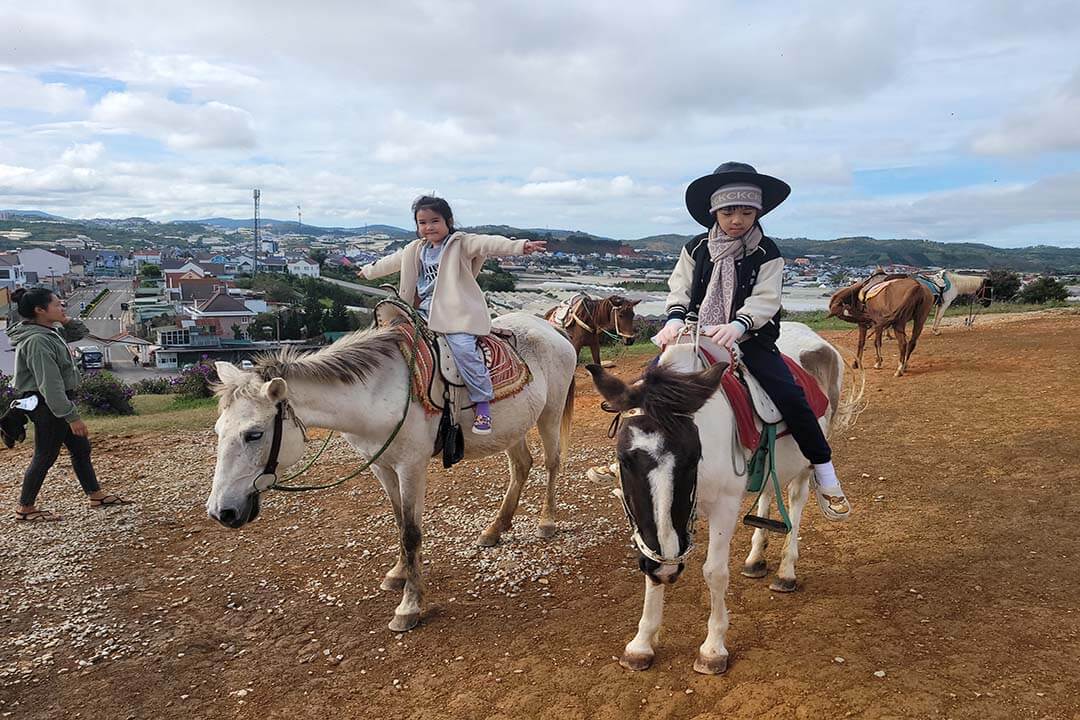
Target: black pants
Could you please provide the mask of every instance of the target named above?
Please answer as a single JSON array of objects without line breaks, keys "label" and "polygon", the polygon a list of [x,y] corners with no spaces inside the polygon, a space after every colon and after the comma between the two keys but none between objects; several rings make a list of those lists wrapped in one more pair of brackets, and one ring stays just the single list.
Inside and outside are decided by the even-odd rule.
[{"label": "black pants", "polygon": [[24,475],[19,501],[21,505],[28,506],[34,505],[48,472],[57,459],[62,445],[67,447],[72,459],[73,468],[81,486],[86,494],[97,492],[100,488],[91,461],[91,446],[88,439],[74,435],[66,421],[53,415],[42,399],[36,409],[28,414],[35,426],[34,453],[30,465]]},{"label": "black pants", "polygon": [[752,338],[739,344],[743,354],[742,360],[751,373],[760,383],[779,410],[802,454],[814,465],[831,461],[831,449],[802,389],[796,382],[775,344]]}]

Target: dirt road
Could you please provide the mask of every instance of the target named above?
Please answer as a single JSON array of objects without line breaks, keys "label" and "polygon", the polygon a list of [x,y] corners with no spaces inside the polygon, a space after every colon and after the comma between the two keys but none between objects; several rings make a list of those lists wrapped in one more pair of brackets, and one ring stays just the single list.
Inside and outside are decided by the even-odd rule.
[{"label": "dirt road", "polygon": [[[837,464],[856,512],[849,524],[833,525],[808,506],[801,547],[799,592],[782,596],[734,572],[729,595],[731,667],[721,678],[695,675],[690,668],[705,631],[708,599],[697,554],[668,597],[664,630],[653,670],[631,675],[615,662],[639,617],[642,581],[630,552],[621,509],[606,489],[584,480],[585,467],[608,459],[607,421],[587,380],[580,377],[574,451],[560,488],[559,535],[545,542],[535,536],[541,475],[535,468],[516,525],[497,549],[479,550],[472,541],[494,512],[505,481],[505,461],[497,458],[431,474],[424,544],[430,604],[418,630],[401,636],[385,630],[399,596],[377,589],[395,554],[393,522],[377,484],[368,476],[342,490],[303,497],[270,496],[257,523],[237,532],[210,524],[203,509],[213,465],[213,431],[205,426],[172,437],[97,437],[95,451],[100,475],[140,501],[136,508],[96,512],[82,505],[67,461],[49,478],[42,504],[71,514],[65,523],[32,528],[0,522],[0,718],[91,718],[577,718],[1080,718],[1080,554],[1078,464],[1080,453],[1080,314],[1008,317],[923,338],[905,378],[868,370],[869,407],[854,429],[835,441]],[[24,447],[0,453],[0,487],[12,502],[29,453]],[[325,478],[350,467],[351,456],[339,447],[322,470]],[[853,333],[825,333],[850,355]],[[740,528],[734,569],[748,548],[749,532]],[[895,347],[886,344],[887,368],[895,362]],[[779,542],[768,554],[775,571]]]}]

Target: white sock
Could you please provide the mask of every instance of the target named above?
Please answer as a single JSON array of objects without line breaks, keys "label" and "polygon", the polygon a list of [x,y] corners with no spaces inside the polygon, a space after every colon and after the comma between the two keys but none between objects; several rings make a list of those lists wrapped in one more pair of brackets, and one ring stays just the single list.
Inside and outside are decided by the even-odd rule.
[{"label": "white sock", "polygon": [[824,491],[836,490],[843,494],[843,493],[832,462],[825,463],[813,465],[816,478],[818,484]]}]

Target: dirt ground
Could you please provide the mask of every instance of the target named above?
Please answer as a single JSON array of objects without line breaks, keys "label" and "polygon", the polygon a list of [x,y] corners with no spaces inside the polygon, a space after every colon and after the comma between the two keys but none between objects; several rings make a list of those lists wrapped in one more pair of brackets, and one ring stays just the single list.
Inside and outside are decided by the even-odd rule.
[{"label": "dirt ground", "polygon": [[[169,437],[96,437],[95,453],[102,478],[140,502],[135,508],[92,512],[79,501],[67,461],[48,480],[42,505],[70,513],[65,523],[31,528],[0,521],[0,718],[551,718],[1080,718],[1080,554],[1078,464],[1080,453],[1080,314],[1056,313],[980,319],[971,331],[954,325],[922,340],[905,379],[892,377],[896,347],[886,342],[886,370],[866,372],[869,406],[853,429],[833,440],[837,464],[856,513],[848,524],[830,524],[810,504],[804,523],[797,593],[782,595],[737,574],[750,534],[740,527],[729,595],[731,664],[726,676],[702,677],[690,669],[706,628],[708,594],[701,578],[702,549],[668,595],[664,629],[653,670],[630,674],[615,661],[639,619],[642,587],[618,501],[583,477],[586,466],[609,459],[608,421],[583,371],[579,380],[574,449],[560,484],[559,535],[544,542],[534,533],[542,476],[535,468],[514,528],[497,549],[479,550],[472,541],[496,509],[507,473],[502,457],[431,472],[424,542],[429,604],[418,629],[401,636],[385,629],[400,595],[377,590],[396,550],[388,504],[371,476],[322,495],[268,497],[259,521],[237,532],[210,523],[203,508],[213,468],[214,432],[205,426]],[[29,452],[0,450],[0,489],[12,500]],[[350,454],[337,449],[319,473],[325,479],[350,468]],[[853,332],[824,333],[850,356]],[[781,543],[769,548],[770,570],[775,571]]]}]

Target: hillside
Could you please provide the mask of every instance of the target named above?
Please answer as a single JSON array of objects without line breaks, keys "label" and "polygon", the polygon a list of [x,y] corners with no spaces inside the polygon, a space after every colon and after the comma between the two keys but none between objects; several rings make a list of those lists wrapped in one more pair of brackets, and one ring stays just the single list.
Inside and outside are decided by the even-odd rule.
[{"label": "hillside", "polygon": [[[1073,273],[1080,272],[1080,249],[1055,247],[1046,245],[1023,248],[1001,248],[975,243],[944,243],[925,240],[905,239],[878,239],[870,237],[851,237],[825,241],[802,238],[776,238],[776,242],[786,257],[817,255],[837,258],[843,264],[857,266],[898,263],[925,267],[932,266],[955,268],[1006,268],[1017,271]],[[693,236],[661,235],[628,241],[633,247],[665,251],[674,253]]]}]

